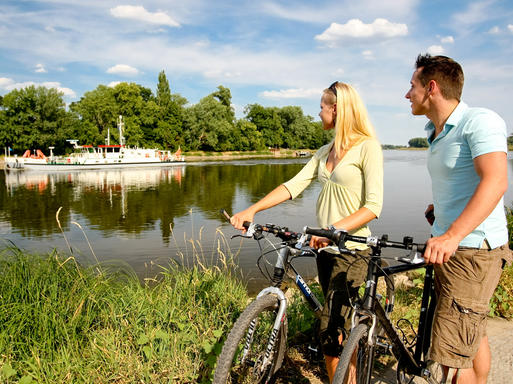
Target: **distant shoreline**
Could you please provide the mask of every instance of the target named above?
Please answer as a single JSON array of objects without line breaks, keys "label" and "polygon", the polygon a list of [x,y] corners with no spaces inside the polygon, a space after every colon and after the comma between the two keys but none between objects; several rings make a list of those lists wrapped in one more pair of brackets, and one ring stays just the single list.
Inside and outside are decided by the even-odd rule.
[{"label": "distant shoreline", "polygon": [[[307,154],[306,158],[307,158],[314,154],[316,150],[302,150],[280,149],[282,150],[270,151],[248,151],[244,152],[238,151],[232,152],[228,151],[224,152],[204,152],[200,151],[188,152],[183,152],[182,154],[187,162],[213,161],[224,160],[256,159],[259,158],[263,159],[280,158],[291,158],[302,157],[298,155],[301,153]],[[384,150],[394,150],[405,151],[403,150],[420,151],[428,149],[426,148],[397,147],[395,148],[384,148]],[[0,155],[0,167],[4,167],[4,156]],[[513,146],[508,146],[508,151],[513,151]]]}]

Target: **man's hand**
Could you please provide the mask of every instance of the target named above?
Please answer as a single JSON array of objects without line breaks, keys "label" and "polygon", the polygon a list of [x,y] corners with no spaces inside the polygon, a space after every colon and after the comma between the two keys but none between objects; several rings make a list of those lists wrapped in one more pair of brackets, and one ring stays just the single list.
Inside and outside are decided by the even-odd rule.
[{"label": "man's hand", "polygon": [[423,256],[427,264],[442,264],[448,261],[452,255],[453,256],[458,247],[460,240],[445,233],[442,236],[430,238],[426,243],[426,248]]},{"label": "man's hand", "polygon": [[332,241],[327,238],[324,237],[312,236],[310,241],[309,246],[315,249],[317,249],[325,247],[329,245],[330,245],[331,242]]}]

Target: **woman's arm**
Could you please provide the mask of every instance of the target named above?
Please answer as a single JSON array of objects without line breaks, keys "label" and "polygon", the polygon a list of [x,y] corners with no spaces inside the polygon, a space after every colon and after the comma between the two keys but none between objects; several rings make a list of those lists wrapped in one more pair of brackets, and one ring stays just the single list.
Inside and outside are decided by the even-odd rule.
[{"label": "woman's arm", "polygon": [[324,147],[322,147],[294,177],[285,183],[277,187],[259,201],[248,208],[234,215],[230,220],[231,224],[237,229],[244,230],[243,225],[244,221],[253,222],[254,216],[257,212],[273,207],[287,200],[295,198],[298,195],[305,189],[316,176],[319,162],[319,153],[321,153]]},{"label": "woman's arm", "polygon": [[[365,225],[369,222],[376,218],[376,215],[367,208],[363,207],[358,210],[352,214],[332,224],[336,228],[343,229],[349,232],[350,231],[361,227]],[[310,243],[310,246],[317,249],[328,246],[331,242],[328,238],[312,236]]]}]

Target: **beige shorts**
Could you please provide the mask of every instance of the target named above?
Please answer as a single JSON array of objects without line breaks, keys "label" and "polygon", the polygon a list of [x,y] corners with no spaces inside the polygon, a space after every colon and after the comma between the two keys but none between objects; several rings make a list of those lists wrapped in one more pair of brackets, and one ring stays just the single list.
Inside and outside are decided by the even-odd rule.
[{"label": "beige shorts", "polygon": [[433,325],[430,358],[443,365],[454,368],[471,368],[482,338],[486,333],[486,320],[489,309],[489,301],[498,283],[504,264],[511,260],[511,252],[506,244],[493,250],[483,249],[468,249],[461,248],[444,264],[435,266],[435,287],[437,295],[437,303]]}]

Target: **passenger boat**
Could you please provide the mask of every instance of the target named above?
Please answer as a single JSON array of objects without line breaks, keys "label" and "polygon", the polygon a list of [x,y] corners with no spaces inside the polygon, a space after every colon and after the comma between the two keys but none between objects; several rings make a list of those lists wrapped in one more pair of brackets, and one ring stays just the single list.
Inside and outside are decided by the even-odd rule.
[{"label": "passenger boat", "polygon": [[79,145],[77,140],[67,140],[74,146],[74,151],[70,154],[66,156],[54,156],[53,151],[54,147],[49,147],[51,153],[47,158],[40,149],[33,151],[27,150],[22,157],[12,156],[5,157],[5,168],[9,170],[35,170],[54,171],[80,169],[98,169],[136,167],[161,167],[170,166],[176,164],[181,164],[185,161],[180,149],[174,153],[165,150],[127,147],[124,143],[122,116],[119,117],[118,125],[120,140],[120,144],[116,145],[110,145],[110,132],[107,136],[106,145],[99,145],[95,147],[91,145]]}]

